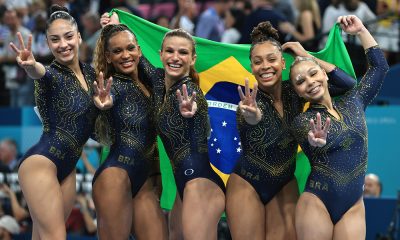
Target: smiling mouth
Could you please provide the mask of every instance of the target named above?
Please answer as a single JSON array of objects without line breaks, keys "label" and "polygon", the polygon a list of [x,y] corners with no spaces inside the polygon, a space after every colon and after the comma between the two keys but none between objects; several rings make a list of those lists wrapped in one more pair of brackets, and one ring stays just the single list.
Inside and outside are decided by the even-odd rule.
[{"label": "smiling mouth", "polygon": [[176,64],[170,63],[168,64],[169,68],[176,69],[178,69],[182,67],[182,65],[180,64]]},{"label": "smiling mouth", "polygon": [[124,61],[126,62],[122,62],[119,64],[123,67],[128,68],[126,67],[131,67],[133,64],[133,62],[131,61]]},{"label": "smiling mouth", "polygon": [[320,89],[321,85],[318,85],[312,88],[308,91],[309,94],[313,94],[317,93]]}]

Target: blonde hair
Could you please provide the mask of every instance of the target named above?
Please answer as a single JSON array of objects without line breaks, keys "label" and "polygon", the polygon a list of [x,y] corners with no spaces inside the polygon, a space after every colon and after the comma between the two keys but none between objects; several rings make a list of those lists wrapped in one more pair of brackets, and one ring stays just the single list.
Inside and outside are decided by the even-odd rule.
[{"label": "blonde hair", "polygon": [[318,28],[321,28],[321,18],[319,6],[316,0],[298,0],[299,2],[299,12],[301,13],[308,10],[309,11],[311,11],[313,18],[313,20]]}]

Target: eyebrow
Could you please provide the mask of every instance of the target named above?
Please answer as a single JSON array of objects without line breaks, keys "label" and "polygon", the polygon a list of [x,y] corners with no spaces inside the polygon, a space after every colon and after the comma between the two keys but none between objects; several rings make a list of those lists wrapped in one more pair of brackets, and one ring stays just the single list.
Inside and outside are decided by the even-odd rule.
[{"label": "eyebrow", "polygon": [[[66,35],[72,33],[74,33],[74,31],[69,31],[63,34],[61,35]],[[50,35],[50,37],[57,37],[60,35]]]}]

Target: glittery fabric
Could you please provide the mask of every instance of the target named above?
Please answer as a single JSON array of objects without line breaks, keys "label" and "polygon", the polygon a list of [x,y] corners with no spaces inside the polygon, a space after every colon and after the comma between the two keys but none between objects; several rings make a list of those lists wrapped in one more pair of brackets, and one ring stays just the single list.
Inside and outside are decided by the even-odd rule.
[{"label": "glittery fabric", "polygon": [[[158,133],[162,140],[168,156],[171,160],[174,174],[179,194],[182,199],[185,185],[188,181],[197,178],[206,178],[214,182],[225,192],[224,182],[212,169],[209,161],[207,139],[210,131],[207,102],[200,88],[188,77],[183,78],[166,91],[164,84],[164,71],[161,69],[155,69],[151,67],[147,61],[141,61],[139,66],[143,68],[151,78],[154,89],[157,117],[157,125]],[[196,91],[197,113],[191,118],[185,118],[180,114],[179,105],[176,95],[178,89],[182,90],[183,83],[187,85],[189,95]]]},{"label": "glittery fabric", "polygon": [[95,79],[95,73],[93,68],[86,64],[81,64],[80,66],[89,90],[85,92],[72,70],[65,66],[53,61],[50,66],[46,66],[46,72],[43,78],[35,80],[35,98],[43,123],[43,133],[38,143],[28,150],[21,161],[32,155],[42,155],[53,161],[57,168],[57,177],[60,182],[74,170],[76,164],[80,157],[83,146],[93,132],[94,126],[98,111],[92,100],[92,84]]},{"label": "glittery fabric", "polygon": [[[310,160],[311,166],[311,172],[306,185],[305,191],[312,193],[319,197],[325,205],[330,215],[332,221],[335,225],[341,218],[362,196],[362,191],[367,164],[368,143],[366,122],[365,117],[365,110],[367,106],[377,94],[383,83],[384,77],[388,70],[388,66],[382,52],[379,48],[374,47],[367,50],[366,54],[369,64],[368,70],[358,86],[345,94],[340,100],[333,100],[333,106],[340,116],[338,120],[328,112],[325,106],[317,104],[312,104],[309,110],[297,117],[293,123],[291,128],[293,133],[300,144],[303,150]],[[307,135],[309,130],[309,120],[316,117],[317,112],[321,113],[322,121],[325,122],[327,117],[331,117],[331,127],[328,134],[327,143],[324,147],[318,148],[310,146],[307,139]]]},{"label": "glittery fabric", "polygon": [[118,167],[126,170],[131,182],[132,197],[134,197],[143,185],[148,177],[150,165],[158,156],[156,145],[156,133],[154,119],[154,107],[152,95],[146,96],[138,84],[133,81],[130,77],[120,74],[115,74],[113,77],[113,83],[111,91],[113,96],[113,107],[105,113],[107,117],[114,135],[114,141],[110,148],[110,153],[105,161],[96,172],[93,181],[94,183],[98,176],[104,169],[111,167]]},{"label": "glittery fabric", "polygon": [[[298,114],[302,112],[305,103],[295,92],[291,86],[290,81],[282,81],[282,90],[283,117],[281,117],[275,108],[272,99],[265,93],[259,89],[256,101],[263,115],[261,121],[256,125],[247,124],[239,109],[237,112],[237,122],[241,140],[243,152],[235,168],[234,173],[238,175],[250,183],[254,188],[258,194],[263,204],[267,204],[286,184],[294,178],[295,164],[295,160],[297,152],[297,143],[290,133],[290,124]],[[336,68],[328,74],[331,79],[329,88],[333,95],[338,95],[350,89],[355,85],[356,81],[339,69]]]}]

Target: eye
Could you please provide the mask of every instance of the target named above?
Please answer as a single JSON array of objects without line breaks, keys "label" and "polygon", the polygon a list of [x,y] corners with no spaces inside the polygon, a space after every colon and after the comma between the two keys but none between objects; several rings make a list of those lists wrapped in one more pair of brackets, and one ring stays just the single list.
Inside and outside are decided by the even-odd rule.
[{"label": "eye", "polygon": [[136,48],[136,46],[134,45],[130,45],[128,48],[129,51],[134,51]]},{"label": "eye", "polygon": [[189,53],[189,51],[187,50],[179,50],[179,54],[184,55],[188,55]]},{"label": "eye", "polygon": [[113,54],[117,54],[121,53],[121,49],[113,49],[112,52]]}]

